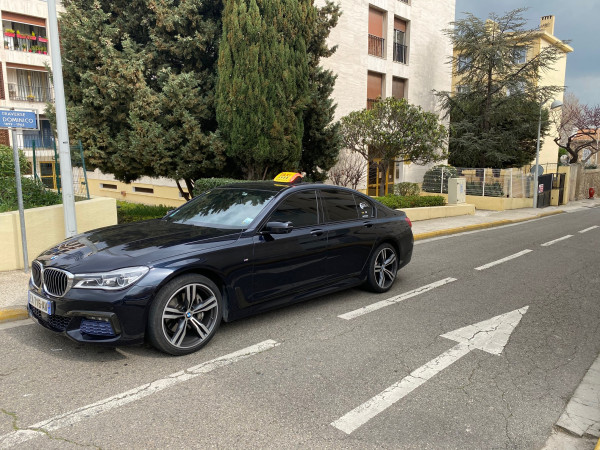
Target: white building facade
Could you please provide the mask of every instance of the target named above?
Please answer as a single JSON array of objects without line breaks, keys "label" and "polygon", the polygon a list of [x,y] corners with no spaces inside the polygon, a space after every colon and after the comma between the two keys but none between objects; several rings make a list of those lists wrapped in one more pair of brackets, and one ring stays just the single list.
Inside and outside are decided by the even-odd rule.
[{"label": "white building facade", "polygon": [[[426,0],[339,0],[342,12],[338,25],[331,32],[329,44],[338,46],[336,53],[331,57],[323,61],[323,66],[338,75],[333,96],[337,104],[336,121],[351,112],[369,107],[378,97],[385,98],[391,96],[407,99],[409,103],[421,106],[424,110],[440,114],[434,91],[451,91],[452,71],[448,62],[452,56],[452,44],[442,30],[449,28],[455,17],[455,0],[434,1]],[[388,183],[407,181],[420,183],[428,167],[397,162],[387,175]],[[369,171],[368,179],[359,187],[372,195],[376,194],[377,179],[381,176],[373,166]]]},{"label": "white building facade", "polygon": [[[54,103],[54,93],[47,67],[51,65],[49,34],[48,29],[48,3],[42,0],[0,0],[0,21],[2,28],[2,38],[3,44],[0,48],[0,107],[21,110],[35,110],[39,116],[40,131],[18,131],[18,145],[31,160],[33,147],[40,149],[36,163],[36,168],[44,181],[49,183],[49,187],[55,187],[55,173],[56,169],[53,157],[53,136],[50,124],[44,114],[47,103]],[[12,145],[8,130],[0,128],[0,144]]]}]

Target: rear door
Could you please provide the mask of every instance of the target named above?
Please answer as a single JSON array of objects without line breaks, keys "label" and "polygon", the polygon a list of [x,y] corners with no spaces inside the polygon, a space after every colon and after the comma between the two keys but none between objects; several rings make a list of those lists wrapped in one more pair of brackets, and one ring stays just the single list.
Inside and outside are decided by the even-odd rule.
[{"label": "rear door", "polygon": [[258,303],[312,289],[327,282],[328,278],[327,265],[327,234],[323,227],[323,216],[315,188],[296,192],[291,194],[279,204],[270,216],[267,221],[292,222],[294,229],[289,233],[255,237],[254,254],[254,273],[252,303]]},{"label": "rear door", "polygon": [[375,209],[370,201],[350,191],[332,188],[321,189],[321,195],[324,205],[328,235],[328,259],[332,276],[338,278],[358,275],[367,261],[377,238],[375,222]]}]

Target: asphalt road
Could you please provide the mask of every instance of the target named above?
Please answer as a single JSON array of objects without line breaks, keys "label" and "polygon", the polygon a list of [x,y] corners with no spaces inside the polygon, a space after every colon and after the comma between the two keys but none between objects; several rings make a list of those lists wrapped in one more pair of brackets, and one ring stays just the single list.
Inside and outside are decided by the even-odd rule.
[{"label": "asphalt road", "polygon": [[[563,409],[600,350],[600,227],[579,232],[600,224],[600,207],[489,230],[417,242],[412,262],[402,270],[391,292],[378,295],[354,289],[222,326],[212,342],[200,352],[183,357],[169,357],[144,346],[113,349],[79,345],[27,321],[0,326],[0,447],[37,448],[77,448],[84,446],[103,448],[325,448],[534,449],[543,447]],[[444,368],[440,361],[458,343],[440,335],[519,309],[499,355],[473,348]],[[331,425],[362,405],[380,405],[378,395],[424,365],[429,372],[396,401],[347,433]],[[385,306],[347,320],[339,316],[389,298]],[[444,279],[437,287],[422,289]]]}]

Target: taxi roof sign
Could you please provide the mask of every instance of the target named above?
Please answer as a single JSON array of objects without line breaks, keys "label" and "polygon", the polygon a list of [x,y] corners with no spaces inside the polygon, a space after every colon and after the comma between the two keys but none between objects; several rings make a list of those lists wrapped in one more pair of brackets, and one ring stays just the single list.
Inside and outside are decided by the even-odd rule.
[{"label": "taxi roof sign", "polygon": [[293,183],[300,182],[303,176],[299,173],[291,172],[282,172],[275,177],[274,180],[276,182]]}]

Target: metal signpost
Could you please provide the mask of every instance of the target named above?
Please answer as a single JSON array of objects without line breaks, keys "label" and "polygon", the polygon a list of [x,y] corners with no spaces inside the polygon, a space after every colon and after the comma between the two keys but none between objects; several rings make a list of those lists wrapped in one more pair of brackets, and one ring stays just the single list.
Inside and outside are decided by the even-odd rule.
[{"label": "metal signpost", "polygon": [[36,111],[28,110],[10,110],[2,109],[0,112],[0,127],[5,128],[10,128],[12,131],[13,155],[15,171],[16,186],[20,221],[24,267],[24,271],[27,273],[29,269],[27,245],[24,210],[21,180],[19,153],[17,142],[17,129],[39,130],[39,121]]}]

